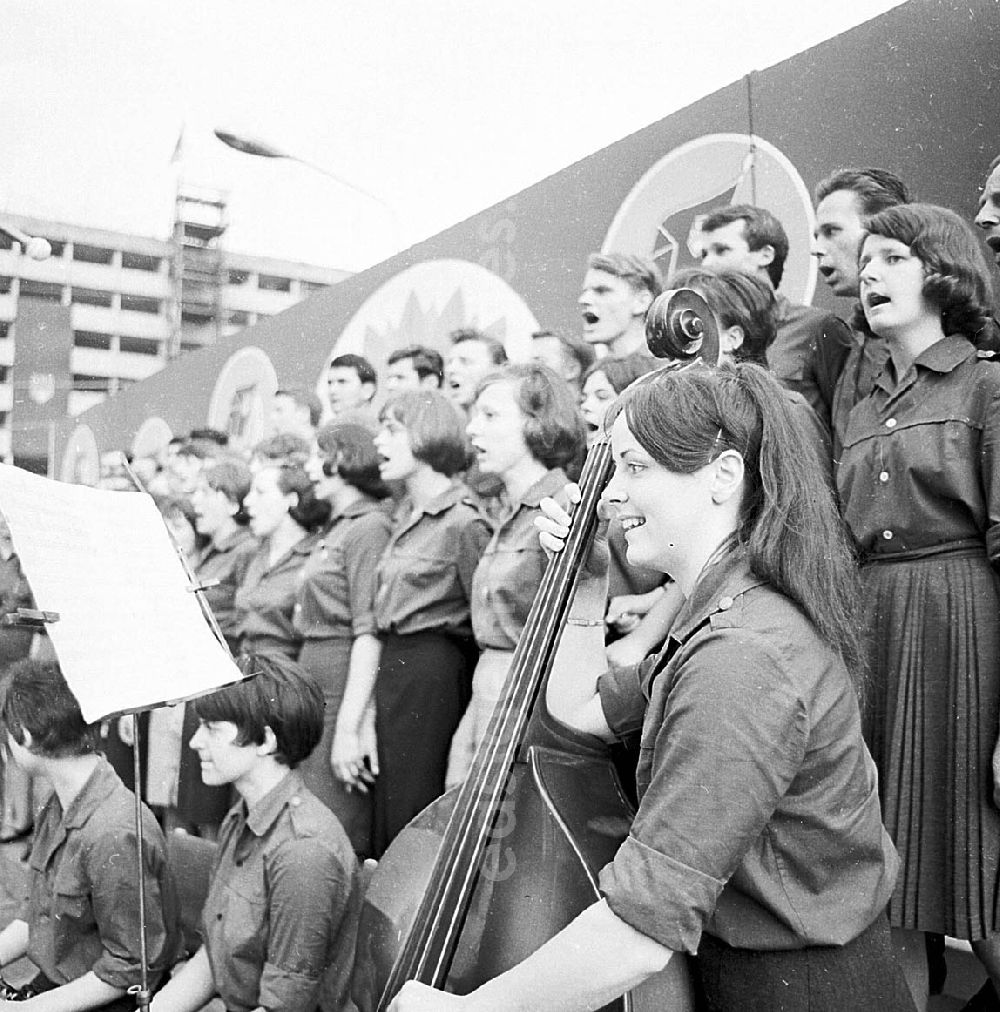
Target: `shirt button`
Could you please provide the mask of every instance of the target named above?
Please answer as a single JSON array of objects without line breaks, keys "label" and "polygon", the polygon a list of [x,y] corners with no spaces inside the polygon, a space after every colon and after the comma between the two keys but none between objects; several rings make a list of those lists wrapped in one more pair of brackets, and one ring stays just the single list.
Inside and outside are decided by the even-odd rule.
[{"label": "shirt button", "polygon": [[879,475],[879,480],[882,484],[888,482],[889,478],[889,473],[886,471],[882,471]]},{"label": "shirt button", "polygon": [[298,807],[302,804],[302,799],[298,796],[293,796],[289,802],[292,807]]},{"label": "shirt button", "polygon": [[887,540],[891,540],[894,536],[891,530],[886,529],[882,533],[883,539]]},{"label": "shirt button", "polygon": [[887,428],[893,428],[897,425],[897,421],[894,417],[886,420],[885,424]]},{"label": "shirt button", "polygon": [[217,921],[221,921],[223,918],[223,914],[221,913],[217,913],[216,918]]},{"label": "shirt button", "polygon": [[734,600],[732,597],[727,595],[719,599],[718,604],[718,608],[723,611],[728,610],[733,606]]}]

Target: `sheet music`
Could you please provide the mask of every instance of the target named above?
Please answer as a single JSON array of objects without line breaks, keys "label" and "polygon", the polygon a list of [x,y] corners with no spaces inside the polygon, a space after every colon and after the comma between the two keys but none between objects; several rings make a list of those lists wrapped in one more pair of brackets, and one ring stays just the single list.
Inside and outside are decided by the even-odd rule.
[{"label": "sheet music", "polygon": [[115,714],[196,696],[242,677],[232,659],[212,633],[152,497],[144,493],[99,490],[50,480],[8,465],[0,465],[0,507],[7,519],[14,544],[39,609],[59,613],[59,621],[46,626],[66,679],[89,723]]}]

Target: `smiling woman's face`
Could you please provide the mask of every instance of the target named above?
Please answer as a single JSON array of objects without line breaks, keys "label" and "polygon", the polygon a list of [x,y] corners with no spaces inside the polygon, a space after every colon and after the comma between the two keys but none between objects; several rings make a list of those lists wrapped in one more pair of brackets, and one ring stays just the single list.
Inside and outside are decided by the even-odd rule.
[{"label": "smiling woman's face", "polygon": [[712,505],[710,465],[690,474],[675,473],[656,462],[634,437],[622,412],[615,420],[611,429],[612,455],[616,469],[604,497],[615,505],[626,541],[628,563],[666,572],[677,579],[686,572],[691,546],[697,543],[700,529]]}]

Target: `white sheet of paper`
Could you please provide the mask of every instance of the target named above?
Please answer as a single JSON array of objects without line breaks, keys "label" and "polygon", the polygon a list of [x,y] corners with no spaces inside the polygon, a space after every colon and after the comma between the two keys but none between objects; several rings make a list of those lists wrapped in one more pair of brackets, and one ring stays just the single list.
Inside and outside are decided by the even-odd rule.
[{"label": "white sheet of paper", "polygon": [[115,714],[188,698],[241,679],[240,671],[210,629],[153,499],[144,493],[99,490],[50,480],[8,465],[0,465],[0,508],[8,520],[13,542],[40,610],[58,612],[59,620],[47,627],[62,669],[88,723]]}]

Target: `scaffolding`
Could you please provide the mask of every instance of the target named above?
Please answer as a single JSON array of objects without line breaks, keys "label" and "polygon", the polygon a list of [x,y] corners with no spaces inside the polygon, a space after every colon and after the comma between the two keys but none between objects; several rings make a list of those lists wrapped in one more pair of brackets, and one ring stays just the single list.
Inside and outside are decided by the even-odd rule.
[{"label": "scaffolding", "polygon": [[227,192],[181,182],[177,188],[172,239],[174,248],[171,266],[172,296],[170,337],[166,348],[168,359],[175,359],[181,354],[186,337],[190,335],[200,344],[214,343],[222,336],[224,324],[223,291],[227,280],[221,242],[228,226]]}]

